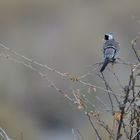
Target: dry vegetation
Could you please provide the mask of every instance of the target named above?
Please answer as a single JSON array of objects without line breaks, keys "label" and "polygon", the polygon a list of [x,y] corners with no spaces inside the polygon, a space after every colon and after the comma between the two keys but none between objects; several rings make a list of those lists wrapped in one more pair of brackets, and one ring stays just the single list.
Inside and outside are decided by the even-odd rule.
[{"label": "dry vegetation", "polygon": [[[140,65],[139,50],[137,50],[137,43],[140,37],[139,33],[132,41],[131,44],[133,50],[137,59],[136,63],[131,63],[125,62],[119,57],[114,65],[123,65],[130,68],[130,72],[129,79],[127,85],[122,85],[119,79],[119,75],[116,75],[109,67],[108,70],[114,76],[114,80],[119,84],[120,88],[117,94],[113,91],[111,86],[108,84],[108,80],[103,73],[98,73],[101,63],[97,63],[91,66],[93,70],[81,76],[77,76],[67,73],[63,73],[55,69],[48,66],[49,65],[44,65],[35,60],[33,60],[6,47],[5,45],[1,44],[0,45],[3,51],[1,51],[0,56],[1,57],[13,62],[24,65],[25,67],[30,69],[41,76],[41,78],[45,78],[50,84],[50,87],[55,89],[59,93],[70,102],[76,106],[78,110],[82,110],[87,117],[89,121],[98,140],[102,140],[101,132],[100,131],[101,127],[105,130],[108,136],[108,139],[119,140],[119,139],[138,140],[140,139],[140,85],[137,81],[140,75]],[[100,110],[96,108],[96,106],[87,98],[85,94],[82,93],[79,89],[75,90],[70,94],[67,93],[63,90],[57,87],[53,81],[49,80],[49,72],[58,74],[60,78],[64,80],[68,80],[74,83],[78,82],[83,86],[87,86],[87,92],[92,93],[99,89],[104,92],[106,92],[108,97],[110,101],[110,106],[107,106],[106,104],[100,97],[96,96],[96,100],[103,106]],[[96,73],[104,84],[106,88],[97,86],[83,80],[87,76]],[[75,140],[84,140],[84,134],[81,134],[79,130],[72,129],[72,133]],[[112,119],[110,124],[106,123],[102,116],[102,109],[109,113]],[[2,132],[0,134],[3,140],[9,140],[9,138],[3,129],[1,127],[0,131]],[[46,69],[47,73],[41,71],[41,69],[38,69],[37,66],[40,68]]]}]

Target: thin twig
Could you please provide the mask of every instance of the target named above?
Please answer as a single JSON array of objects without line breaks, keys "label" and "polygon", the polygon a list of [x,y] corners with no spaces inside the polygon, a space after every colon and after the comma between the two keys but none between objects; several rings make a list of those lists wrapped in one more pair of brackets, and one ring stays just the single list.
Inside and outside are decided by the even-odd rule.
[{"label": "thin twig", "polygon": [[131,139],[132,140],[134,140],[136,136],[140,133],[140,129]]},{"label": "thin twig", "polygon": [[1,135],[3,139],[4,137],[4,140],[11,140],[6,133],[1,127],[0,130],[0,137]]},{"label": "thin twig", "polygon": [[127,85],[124,89],[125,94],[125,98],[123,102],[123,104],[120,109],[121,109],[121,115],[118,128],[117,133],[117,135],[116,140],[119,140],[121,136],[120,131],[121,131],[121,127],[123,122],[123,118],[124,116],[126,103],[127,103],[130,90],[131,80],[131,75],[130,78],[128,86]]},{"label": "thin twig", "polygon": [[82,135],[79,129],[77,129],[77,133],[78,133],[82,140],[85,140],[84,136]]},{"label": "thin twig", "polygon": [[115,72],[114,72],[109,68],[108,68],[111,73],[113,74],[119,85],[123,90],[123,87],[120,80],[119,79]]},{"label": "thin twig", "polygon": [[102,140],[100,135],[99,134],[99,133],[91,119],[90,115],[87,113],[86,114],[91,125],[98,139],[98,140]]},{"label": "thin twig", "polygon": [[137,59],[140,63],[140,59],[135,48],[136,45],[138,40],[140,39],[140,33],[131,41],[131,45],[136,57],[137,57]]},{"label": "thin twig", "polygon": [[[114,109],[113,102],[111,96],[109,92],[108,93],[107,91],[110,102],[112,111],[112,114],[114,114]],[[104,73],[101,73],[104,81],[105,82],[105,86],[108,91],[109,89],[109,87],[107,82],[103,74]]]},{"label": "thin twig", "polygon": [[72,127],[72,133],[74,137],[74,140],[79,140],[77,137],[77,136],[74,129]]}]

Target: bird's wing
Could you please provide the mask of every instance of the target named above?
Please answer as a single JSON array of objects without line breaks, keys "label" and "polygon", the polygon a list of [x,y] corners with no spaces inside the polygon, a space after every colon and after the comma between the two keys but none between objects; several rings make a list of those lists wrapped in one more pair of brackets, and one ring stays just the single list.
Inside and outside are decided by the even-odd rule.
[{"label": "bird's wing", "polygon": [[115,57],[116,51],[113,47],[114,46],[108,46],[104,51],[104,57],[106,58],[110,58],[111,59]]}]

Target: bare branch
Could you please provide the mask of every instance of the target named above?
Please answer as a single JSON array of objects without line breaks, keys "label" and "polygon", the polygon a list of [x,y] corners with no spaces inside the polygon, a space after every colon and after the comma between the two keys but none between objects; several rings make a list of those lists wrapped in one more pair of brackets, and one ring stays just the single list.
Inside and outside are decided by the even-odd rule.
[{"label": "bare branch", "polygon": [[86,114],[91,125],[98,139],[98,140],[102,140],[100,135],[99,134],[99,133],[91,119],[90,115],[86,112],[85,114]]},{"label": "bare branch", "polygon": [[136,57],[137,57],[137,59],[140,63],[140,59],[135,48],[136,45],[138,40],[140,39],[140,33],[131,41],[131,45]]}]

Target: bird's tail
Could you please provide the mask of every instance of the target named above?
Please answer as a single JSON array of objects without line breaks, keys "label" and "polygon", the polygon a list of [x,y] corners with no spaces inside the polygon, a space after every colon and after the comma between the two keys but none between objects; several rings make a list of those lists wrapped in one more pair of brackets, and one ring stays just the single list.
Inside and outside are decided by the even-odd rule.
[{"label": "bird's tail", "polygon": [[103,63],[102,68],[101,66],[100,72],[103,72],[107,65],[108,65],[109,61],[110,60],[106,58]]}]

